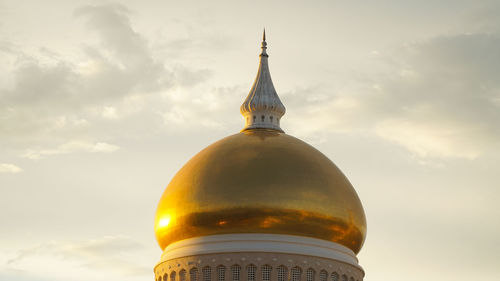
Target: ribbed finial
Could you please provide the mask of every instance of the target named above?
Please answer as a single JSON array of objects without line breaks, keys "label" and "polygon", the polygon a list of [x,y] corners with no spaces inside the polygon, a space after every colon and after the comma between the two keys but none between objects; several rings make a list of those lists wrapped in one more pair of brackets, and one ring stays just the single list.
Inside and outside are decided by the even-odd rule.
[{"label": "ribbed finial", "polygon": [[251,89],[250,92],[244,102],[241,106],[240,110],[246,121],[245,126],[243,130],[259,128],[271,129],[283,132],[279,125],[281,117],[285,114],[286,109],[279,99],[271,79],[268,63],[268,55],[266,51],[267,46],[264,28],[262,47],[262,52],[260,55],[260,62],[257,76]]}]

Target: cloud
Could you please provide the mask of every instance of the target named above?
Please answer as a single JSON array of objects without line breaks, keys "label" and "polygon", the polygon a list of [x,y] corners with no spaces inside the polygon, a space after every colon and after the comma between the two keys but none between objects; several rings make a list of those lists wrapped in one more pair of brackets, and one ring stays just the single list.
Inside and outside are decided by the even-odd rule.
[{"label": "cloud", "polygon": [[454,128],[441,124],[436,124],[426,121],[420,122],[406,119],[387,119],[377,124],[374,131],[381,137],[388,140],[403,146],[419,157],[425,158],[430,157],[455,157],[473,159],[479,156],[482,151],[481,146],[477,146],[473,141],[470,142],[466,139],[468,132],[459,128]]},{"label": "cloud", "polygon": [[109,106],[105,106],[102,111],[102,114],[101,114],[103,118],[112,119],[118,119],[118,117],[117,113],[116,108]]},{"label": "cloud", "polygon": [[[5,42],[0,43],[0,55],[10,62],[5,69],[1,68],[6,74],[0,81],[0,142],[6,147],[29,147],[36,146],[40,143],[74,143],[89,136],[93,139],[119,139],[124,130],[104,130],[109,122],[114,122],[114,127],[129,125],[127,118],[133,115],[138,119],[148,115],[156,114],[159,110],[149,110],[161,107],[163,111],[173,108],[168,99],[162,99],[161,96],[175,90],[193,87],[207,80],[212,73],[206,69],[192,69],[186,66],[177,64],[166,65],[163,58],[157,58],[145,37],[135,31],[129,17],[131,12],[124,5],[114,4],[105,5],[87,5],[74,10],[75,20],[84,22],[89,39],[81,45],[80,55],[72,57],[58,55],[48,47],[42,46],[37,50],[17,48],[15,43]],[[35,157],[79,151],[94,152],[89,147],[74,149],[64,145],[55,149],[35,149],[27,154]],[[161,114],[157,114],[158,121],[163,118]],[[158,123],[148,122],[154,126]]]},{"label": "cloud", "polygon": [[61,145],[53,149],[27,149],[22,155],[22,157],[32,159],[40,159],[47,156],[75,153],[77,152],[98,153],[109,153],[114,152],[120,148],[115,145],[103,142],[99,142],[93,143],[78,141],[73,141]]},{"label": "cloud", "polygon": [[162,118],[164,125],[171,130],[183,130],[197,128],[221,129],[230,126],[243,123],[243,119],[238,118],[239,112],[240,101],[230,97],[236,92],[242,92],[245,90],[240,86],[233,86],[231,87],[223,87],[213,88],[209,90],[197,88],[187,90],[183,89],[178,89],[165,97],[169,102],[174,105],[166,110],[160,110],[158,111]]},{"label": "cloud", "polygon": [[[134,130],[150,131],[201,128],[221,128],[232,123],[239,104],[229,104],[227,90],[248,91],[238,86],[212,89],[207,92],[206,82],[213,73],[208,69],[195,69],[158,56],[150,45],[160,45],[170,50],[160,50],[164,54],[176,53],[176,48],[184,48],[186,43],[150,42],[134,28],[129,9],[119,4],[82,6],[74,11],[75,20],[84,23],[89,40],[82,44],[81,57],[63,60],[51,50],[42,46],[38,52],[27,51],[10,42],[0,42],[0,51],[13,68],[0,82],[0,142],[6,146],[29,147],[24,156],[33,158],[76,151],[91,153],[93,149],[37,148],[41,142],[51,143],[43,147],[54,147],[53,143],[73,143],[85,139],[115,141]],[[420,158],[460,158],[473,159],[498,146],[500,137],[500,100],[498,76],[500,71],[496,63],[500,58],[500,42],[498,30],[492,29],[483,33],[476,29],[474,33],[439,36],[424,41],[410,43],[395,49],[374,51],[372,61],[366,64],[366,70],[346,74],[348,78],[333,86],[327,83],[304,87],[282,94],[290,111],[282,125],[289,131],[314,142],[324,141],[328,132],[348,134],[367,134],[381,138],[403,147]]]},{"label": "cloud", "polygon": [[380,81],[381,89],[373,96],[365,100],[367,106],[383,119],[375,125],[375,130],[378,135],[401,145],[422,157],[445,157],[474,158],[500,145],[500,108],[497,101],[500,96],[500,82],[497,78],[500,74],[500,69],[496,62],[500,61],[500,36],[496,34],[459,34],[459,35],[439,37],[425,42],[406,46],[402,51],[401,58],[395,62],[396,68],[391,78]]},{"label": "cloud", "polygon": [[150,92],[171,87],[175,85],[172,71],[166,69],[162,63],[155,60],[146,40],[134,30],[128,17],[129,11],[125,6],[116,4],[109,5],[83,6],[75,11],[76,18],[84,18],[87,27],[98,37],[99,46],[85,45],[84,50],[88,58],[86,65],[83,69],[86,74],[88,89],[88,95],[98,99],[105,97],[112,98],[122,97],[135,92]]},{"label": "cloud", "polygon": [[298,115],[289,117],[302,124],[306,134],[314,134],[322,130],[354,134],[371,134],[404,147],[419,158],[460,158],[473,159],[497,149],[500,144],[500,68],[497,63],[500,59],[500,34],[479,33],[475,34],[459,34],[432,38],[426,41],[409,44],[394,50],[380,51],[371,64],[375,71],[352,76],[358,78],[353,82],[347,83],[331,94],[329,88],[317,87],[303,88],[286,94]]},{"label": "cloud", "polygon": [[461,30],[465,30],[469,33],[486,32],[500,32],[500,20],[498,16],[500,12],[500,3],[497,1],[485,1],[479,5],[475,6],[475,9],[467,13],[463,16],[464,22],[462,26],[460,26]]},{"label": "cloud", "polygon": [[0,163],[0,173],[19,173],[23,171],[24,170],[14,164],[4,163]]},{"label": "cloud", "polygon": [[102,238],[70,242],[62,241],[52,241],[21,250],[13,257],[7,260],[6,265],[9,270],[15,270],[19,268],[26,272],[37,274],[36,270],[47,270],[53,277],[64,276],[68,271],[77,272],[85,272],[86,276],[81,276],[75,280],[90,278],[96,278],[100,279],[106,274],[128,276],[138,276],[150,274],[150,267],[136,260],[136,253],[144,250],[143,245],[125,236],[118,236],[106,236]]}]

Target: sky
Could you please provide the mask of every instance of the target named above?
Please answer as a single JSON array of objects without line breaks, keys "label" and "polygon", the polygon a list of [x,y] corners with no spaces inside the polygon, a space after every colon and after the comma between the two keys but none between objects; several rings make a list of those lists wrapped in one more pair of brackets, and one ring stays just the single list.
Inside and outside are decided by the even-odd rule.
[{"label": "sky", "polygon": [[157,202],[172,177],[197,152],[217,140],[240,131],[244,124],[239,109],[256,75],[262,28],[266,28],[270,68],[275,88],[288,111],[280,123],[285,132],[312,144],[337,164],[352,183],[363,203],[368,223],[367,239],[358,257],[369,281],[418,280],[461,281],[477,279],[496,280],[500,278],[500,115],[500,3],[496,1],[412,1],[406,0],[350,1],[160,1],[0,0],[0,280],[19,281],[71,280],[120,281],[154,280],[153,268],[162,254],[154,238],[153,223]]}]

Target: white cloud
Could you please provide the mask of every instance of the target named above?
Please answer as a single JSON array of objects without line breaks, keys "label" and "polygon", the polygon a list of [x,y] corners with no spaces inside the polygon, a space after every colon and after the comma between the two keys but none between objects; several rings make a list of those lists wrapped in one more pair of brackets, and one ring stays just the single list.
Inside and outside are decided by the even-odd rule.
[{"label": "white cloud", "polygon": [[21,156],[25,158],[34,159],[40,159],[47,156],[58,155],[62,154],[79,153],[83,152],[86,153],[110,153],[114,152],[119,149],[119,146],[103,142],[97,142],[93,143],[80,141],[75,141],[71,142],[65,143],[53,149],[27,149]]},{"label": "white cloud", "polygon": [[300,130],[299,134],[314,135],[324,131],[371,134],[402,146],[419,158],[457,158],[474,159],[491,151],[497,151],[500,146],[500,110],[498,101],[500,97],[500,68],[497,63],[500,59],[500,33],[478,33],[476,34],[458,34],[433,38],[426,41],[406,45],[398,49],[382,53],[375,58],[372,65],[377,71],[356,76],[363,78],[348,82],[332,94],[327,92],[332,89],[321,87],[302,88],[286,96],[294,115],[286,117],[292,119],[294,126],[299,125]]},{"label": "white cloud", "polygon": [[[196,87],[211,77],[211,71],[207,69],[193,69],[158,57],[148,41],[134,28],[128,8],[118,4],[105,5],[87,5],[75,10],[75,18],[84,23],[92,39],[85,43],[81,57],[76,62],[46,55],[47,51],[34,55],[26,50],[14,48],[8,42],[4,42],[0,51],[12,61],[10,75],[12,82],[0,84],[0,140],[14,146],[36,147],[40,139],[61,143],[91,135],[91,139],[117,139],[125,130],[109,130],[111,119],[115,127],[141,123],[137,118],[147,119],[152,132],[161,127],[191,129],[201,127],[222,128],[230,122],[241,122],[235,116],[239,104],[229,104],[228,88],[208,90]],[[286,106],[290,109],[282,125],[290,124],[290,132],[305,138],[324,140],[323,132],[358,133],[375,135],[402,146],[421,158],[476,158],[499,144],[500,134],[498,66],[495,62],[500,61],[500,41],[498,31],[487,33],[457,34],[432,38],[426,41],[407,44],[396,50],[377,49],[370,57],[374,72],[348,73],[346,81],[339,81],[339,86],[325,85],[301,88],[287,95]],[[88,148],[72,148],[58,147],[54,149],[29,149],[24,156],[33,158],[66,153],[71,150],[92,151]],[[168,53],[187,46],[176,44],[166,44]],[[241,93],[247,88],[232,87]]]},{"label": "white cloud", "polygon": [[196,87],[189,89],[177,89],[168,93],[164,96],[165,102],[173,105],[166,109],[159,109],[158,114],[162,117],[163,123],[168,129],[180,129],[180,130],[205,128],[216,129],[223,129],[236,123],[243,124],[243,120],[238,111],[240,105],[238,100],[231,98],[231,95],[235,92],[244,92],[243,88],[238,85],[233,87],[225,87],[213,88],[208,91],[201,87]]},{"label": "white cloud", "polygon": [[136,255],[145,249],[143,245],[125,236],[106,236],[101,238],[77,241],[52,241],[18,251],[16,255],[7,260],[6,267],[9,271],[19,270],[34,276],[40,275],[45,277],[49,276],[57,280],[60,278],[67,279],[68,273],[72,276],[71,280],[106,280],[106,278],[116,278],[117,275],[124,277],[129,277],[125,280],[137,280],[149,275],[151,270],[149,265],[142,262],[136,259]]},{"label": "white cloud", "polygon": [[374,127],[377,135],[400,144],[421,157],[445,157],[473,159],[486,152],[495,150],[500,143],[500,112],[494,101],[499,97],[500,83],[497,78],[500,74],[500,69],[496,62],[500,60],[500,34],[459,34],[452,36],[439,37],[425,42],[407,46],[402,50],[396,66],[402,69],[410,69],[411,75],[404,75],[397,78],[381,81],[382,91],[365,101],[371,109],[379,111],[374,113],[381,117]]},{"label": "white cloud", "polygon": [[480,147],[477,147],[474,142],[469,142],[456,135],[460,134],[459,129],[448,127],[441,127],[440,124],[436,125],[430,122],[415,123],[411,121],[398,119],[380,121],[376,126],[375,131],[380,137],[396,143],[403,146],[421,158],[436,157],[457,157],[471,159],[477,158],[481,152]]},{"label": "white cloud", "polygon": [[0,163],[0,173],[19,173],[23,171],[24,170],[14,164],[4,163]]},{"label": "white cloud", "polygon": [[102,113],[101,112],[102,117],[109,119],[118,119],[118,115],[115,107],[107,106],[103,108]]},{"label": "white cloud", "polygon": [[[34,51],[21,45],[17,48],[9,47],[16,45],[3,42],[0,46],[0,54],[13,62],[7,66],[5,79],[0,81],[0,142],[4,147],[35,146],[42,142],[63,143],[76,138],[85,138],[89,136],[94,139],[107,138],[107,139],[120,138],[122,133],[127,134],[126,130],[109,130],[107,121],[115,120],[114,126],[130,126],[129,120],[123,120],[132,114],[145,119],[158,112],[157,108],[168,111],[172,105],[169,100],[160,101],[159,96],[173,89],[190,88],[210,78],[210,71],[206,69],[192,69],[177,63],[165,64],[150,47],[148,40],[134,29],[129,16],[131,12],[124,5],[110,4],[108,5],[86,5],[75,10],[75,21],[83,21],[90,39],[85,41],[79,55],[72,58],[65,56],[53,56],[48,48],[40,46],[44,51]],[[59,147],[55,149],[32,149],[25,154],[29,157],[40,157],[46,155],[62,154],[74,148]],[[158,114],[157,119],[161,120],[162,116]],[[79,150],[91,150],[86,147]],[[159,126],[156,122],[152,126]]]}]

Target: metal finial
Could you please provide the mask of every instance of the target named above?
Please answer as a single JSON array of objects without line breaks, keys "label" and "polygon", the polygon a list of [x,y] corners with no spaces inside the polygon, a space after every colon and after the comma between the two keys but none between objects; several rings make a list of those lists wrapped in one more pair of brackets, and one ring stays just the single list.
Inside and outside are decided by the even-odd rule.
[{"label": "metal finial", "polygon": [[266,51],[267,47],[266,37],[265,33],[265,29],[264,27],[263,36],[263,40],[261,46],[262,51],[260,55],[260,56],[264,56],[266,57],[268,56]]},{"label": "metal finial", "polygon": [[247,97],[241,106],[240,111],[246,120],[244,130],[257,129],[270,129],[282,132],[284,131],[280,127],[280,120],[286,111],[285,107],[279,98],[273,85],[269,69],[268,62],[267,46],[265,34],[265,28],[263,34],[263,39],[261,47],[262,51],[260,55],[260,60],[258,72],[252,87]]}]

